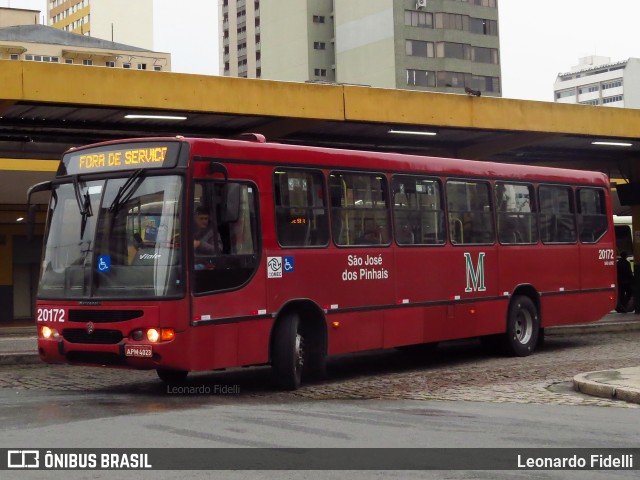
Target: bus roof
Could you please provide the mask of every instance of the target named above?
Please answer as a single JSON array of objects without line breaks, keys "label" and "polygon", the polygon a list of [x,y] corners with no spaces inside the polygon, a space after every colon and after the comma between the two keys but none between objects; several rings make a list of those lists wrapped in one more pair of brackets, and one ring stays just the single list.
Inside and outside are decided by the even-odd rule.
[{"label": "bus roof", "polygon": [[610,182],[608,176],[601,172],[578,170],[541,166],[489,162],[477,160],[423,156],[408,154],[340,149],[266,142],[261,135],[253,135],[253,140],[235,139],[176,137],[136,138],[105,142],[80,148],[85,148],[110,145],[121,142],[183,141],[191,145],[193,155],[208,156],[224,159],[248,159],[257,163],[263,162],[280,166],[305,166],[321,168],[336,168],[355,169],[365,171],[392,172],[423,173],[428,175],[469,176],[562,183],[591,184],[601,186],[609,186]]}]

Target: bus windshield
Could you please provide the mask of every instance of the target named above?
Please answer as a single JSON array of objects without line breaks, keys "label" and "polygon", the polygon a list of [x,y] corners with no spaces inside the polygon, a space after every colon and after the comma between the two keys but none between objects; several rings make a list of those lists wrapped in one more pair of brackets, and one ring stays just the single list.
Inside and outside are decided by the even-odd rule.
[{"label": "bus windshield", "polygon": [[182,255],[178,247],[180,230],[179,214],[182,195],[182,177],[142,175],[138,169],[134,174],[121,178],[85,181],[76,177],[75,182],[55,184],[52,194],[45,250],[38,292],[39,298],[143,298],[180,296],[183,292]]}]

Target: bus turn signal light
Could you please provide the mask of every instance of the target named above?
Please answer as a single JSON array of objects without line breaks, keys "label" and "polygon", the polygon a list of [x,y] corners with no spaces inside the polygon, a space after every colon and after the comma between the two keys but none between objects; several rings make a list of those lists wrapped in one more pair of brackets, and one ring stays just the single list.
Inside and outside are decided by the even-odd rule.
[{"label": "bus turn signal light", "polygon": [[47,326],[41,326],[40,328],[40,332],[41,336],[45,339],[58,338],[59,334],[56,329],[51,328]]},{"label": "bus turn signal light", "polygon": [[167,329],[165,328],[159,329],[152,328],[147,330],[147,339],[152,343],[156,343],[160,341],[169,341],[175,339],[175,333],[174,329]]},{"label": "bus turn signal light", "polygon": [[164,341],[169,341],[174,339],[175,337],[175,333],[174,329],[167,329],[163,328],[162,330],[161,328],[161,340]]}]

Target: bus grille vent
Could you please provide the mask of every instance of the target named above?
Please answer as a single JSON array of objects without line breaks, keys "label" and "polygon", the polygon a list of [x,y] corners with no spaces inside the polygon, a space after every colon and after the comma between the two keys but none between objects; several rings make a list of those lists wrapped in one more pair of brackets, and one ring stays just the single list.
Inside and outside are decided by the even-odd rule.
[{"label": "bus grille vent", "polygon": [[104,365],[125,365],[126,363],[123,358],[116,354],[103,352],[92,352],[75,351],[67,353],[67,359],[70,363]]},{"label": "bus grille vent", "polygon": [[123,339],[122,332],[115,330],[96,330],[89,334],[85,329],[67,329],[62,333],[65,340],[71,343],[96,344],[117,344]]},{"label": "bus grille vent", "polygon": [[144,313],[142,310],[69,310],[69,322],[81,322],[85,323],[89,322],[100,323],[106,323],[126,321],[142,317]]}]

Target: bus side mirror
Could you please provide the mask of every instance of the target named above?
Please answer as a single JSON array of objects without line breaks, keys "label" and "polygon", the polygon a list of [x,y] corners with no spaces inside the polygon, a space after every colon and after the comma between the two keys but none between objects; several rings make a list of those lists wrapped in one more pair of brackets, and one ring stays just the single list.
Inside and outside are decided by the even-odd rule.
[{"label": "bus side mirror", "polygon": [[240,193],[241,191],[240,184],[236,183],[226,183],[224,186],[224,200],[222,214],[222,223],[233,223],[238,221],[240,213]]},{"label": "bus side mirror", "polygon": [[35,227],[36,215],[38,209],[37,205],[29,205],[27,215],[27,240],[30,241],[33,239]]},{"label": "bus side mirror", "polygon": [[46,191],[51,191],[53,187],[51,181],[46,181],[34,185],[29,188],[27,194],[27,241],[32,241],[35,228],[36,213],[38,209],[37,205],[31,204],[31,198],[32,194],[39,192]]}]

